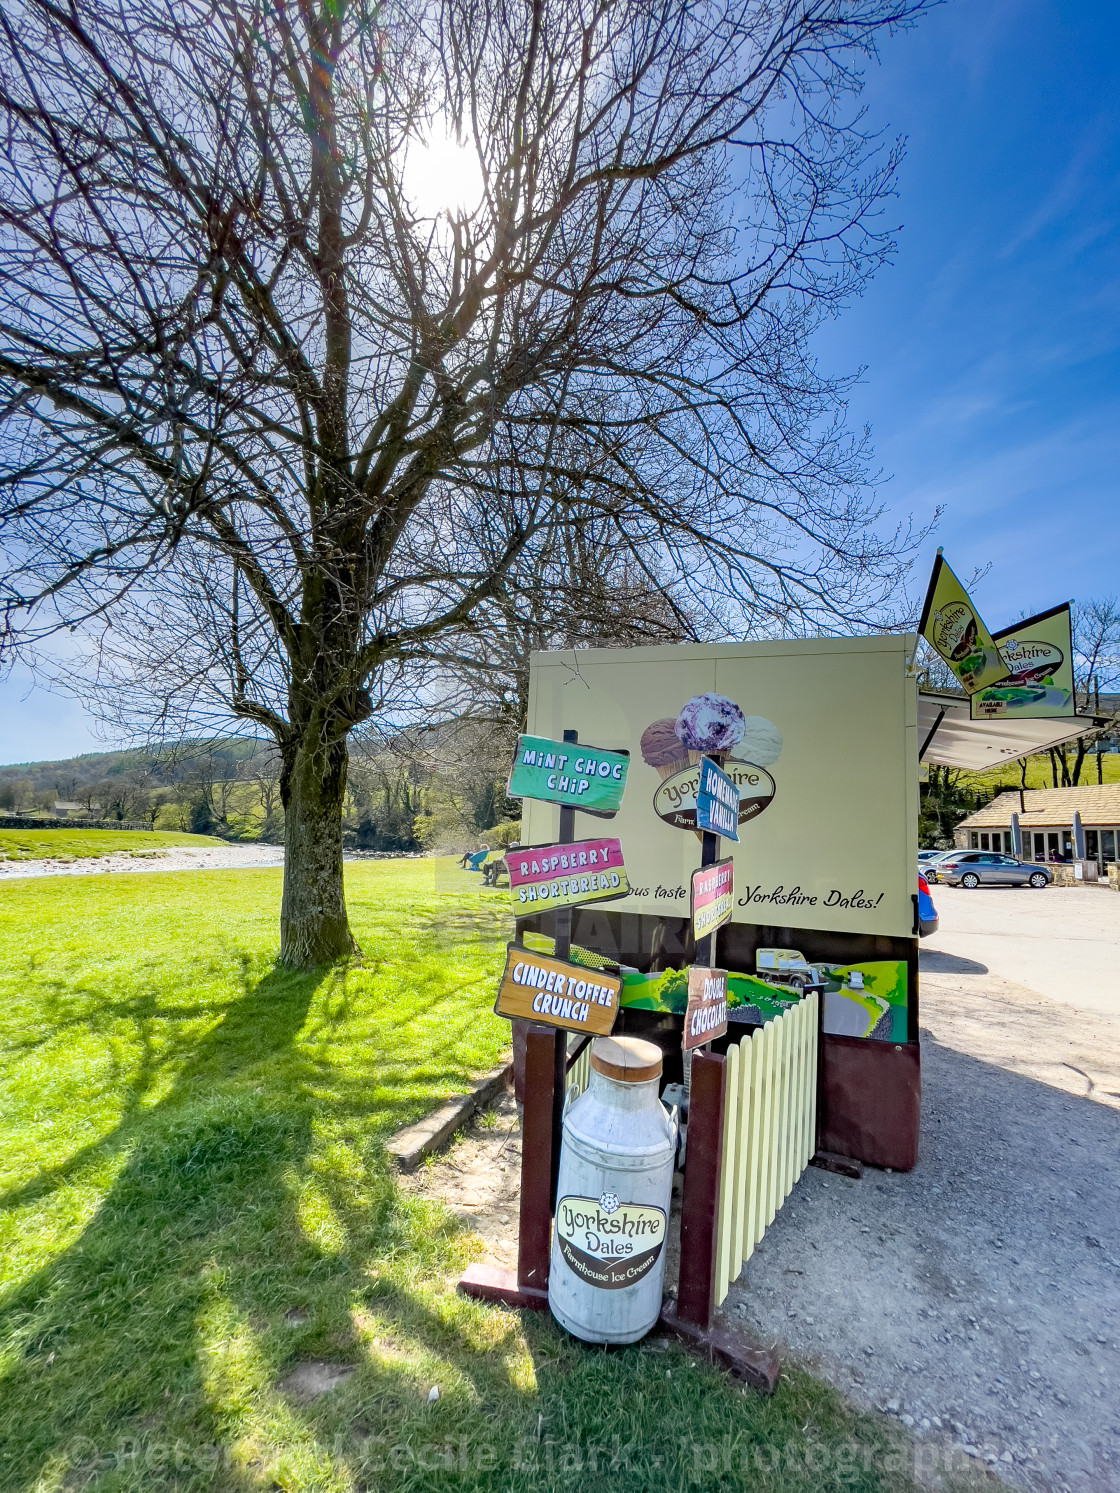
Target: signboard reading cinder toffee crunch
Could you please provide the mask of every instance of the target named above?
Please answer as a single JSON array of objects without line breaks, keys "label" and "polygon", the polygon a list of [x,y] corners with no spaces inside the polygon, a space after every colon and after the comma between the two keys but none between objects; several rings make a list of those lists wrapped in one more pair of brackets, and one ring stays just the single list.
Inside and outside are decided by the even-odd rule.
[{"label": "signboard reading cinder toffee crunch", "polygon": [[618,1014],[622,981],[620,976],[574,964],[510,944],[507,948],[507,961],[494,1011],[501,1016],[522,1018],[559,1028],[595,1035],[609,1035]]},{"label": "signboard reading cinder toffee crunch", "polygon": [[[530,907],[534,911],[606,900],[628,895],[629,889],[620,842],[616,839],[588,839],[565,844],[518,847],[507,852],[505,858],[510,877],[511,898],[514,911],[524,914]],[[538,909],[536,903],[546,904],[546,908]]]},{"label": "signboard reading cinder toffee crunch", "polygon": [[519,736],[514,764],[508,787],[508,796],[574,806],[600,817],[612,818],[621,806],[629,762],[629,753],[596,748],[582,744],[525,735]]},{"label": "signboard reading cinder toffee crunch", "polygon": [[731,919],[734,905],[734,864],[731,858],[694,871],[691,878],[691,913],[694,939],[698,941],[712,933]]},{"label": "signboard reading cinder toffee crunch", "polygon": [[606,1192],[598,1199],[568,1195],[558,1200],[555,1216],[556,1234],[562,1258],[574,1274],[592,1286],[614,1290],[635,1284],[651,1271],[660,1257],[666,1238],[666,1213],[656,1206],[624,1202]]}]

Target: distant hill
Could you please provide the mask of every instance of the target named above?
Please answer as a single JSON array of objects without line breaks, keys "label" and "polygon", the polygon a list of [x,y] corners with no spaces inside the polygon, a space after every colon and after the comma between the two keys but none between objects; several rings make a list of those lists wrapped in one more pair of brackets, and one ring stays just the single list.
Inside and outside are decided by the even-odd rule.
[{"label": "distant hill", "polygon": [[230,776],[258,755],[274,750],[272,740],[236,737],[213,740],[184,741],[159,748],[134,748],[83,754],[71,758],[12,764],[0,766],[0,784],[30,783],[31,794],[38,795],[49,791],[69,800],[95,784],[121,779],[144,782],[152,788],[171,787],[193,778],[204,763],[216,779]]}]

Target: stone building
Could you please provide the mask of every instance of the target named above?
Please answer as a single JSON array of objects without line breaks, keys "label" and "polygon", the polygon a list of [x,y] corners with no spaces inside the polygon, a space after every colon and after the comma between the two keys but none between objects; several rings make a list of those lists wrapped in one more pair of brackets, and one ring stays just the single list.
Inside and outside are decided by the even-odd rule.
[{"label": "stone building", "polygon": [[1049,862],[1075,859],[1077,814],[1084,837],[1084,858],[1096,861],[1101,869],[1120,860],[1120,783],[1034,790],[1012,790],[1001,793],[988,804],[962,820],[953,834],[956,847],[1013,853],[1012,814],[1018,816],[1023,858]]}]

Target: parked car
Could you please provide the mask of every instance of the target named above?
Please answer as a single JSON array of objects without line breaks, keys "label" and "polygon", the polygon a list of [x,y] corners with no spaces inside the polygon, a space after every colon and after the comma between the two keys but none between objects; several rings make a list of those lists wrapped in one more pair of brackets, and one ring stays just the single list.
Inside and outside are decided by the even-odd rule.
[{"label": "parked car", "polygon": [[920,937],[924,937],[936,932],[939,925],[939,919],[925,875],[918,873],[918,929]]},{"label": "parked car", "polygon": [[936,877],[939,882],[971,889],[984,885],[1028,885],[1034,888],[1044,888],[1052,882],[1053,876],[1049,868],[1034,862],[1024,862],[1011,855],[978,851],[957,851],[936,863]]},{"label": "parked car", "polygon": [[944,860],[952,858],[960,852],[953,850],[928,850],[919,852],[918,859],[918,865],[919,871],[926,875],[931,884],[938,880],[937,868]]}]

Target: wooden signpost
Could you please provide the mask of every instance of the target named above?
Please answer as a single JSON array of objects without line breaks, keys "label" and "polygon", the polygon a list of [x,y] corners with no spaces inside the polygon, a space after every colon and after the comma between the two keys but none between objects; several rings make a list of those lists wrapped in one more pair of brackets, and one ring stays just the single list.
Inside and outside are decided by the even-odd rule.
[{"label": "wooden signpost", "polygon": [[[552,1218],[559,1166],[564,1095],[569,1065],[568,1031],[586,1034],[576,1053],[594,1036],[611,1032],[620,1006],[622,977],[570,963],[572,905],[606,896],[622,896],[628,891],[618,840],[575,842],[575,808],[598,817],[612,818],[621,806],[630,754],[580,745],[575,730],[566,730],[562,742],[521,735],[508,789],[510,796],[541,799],[561,804],[558,843],[507,855],[515,909],[524,911],[530,886],[537,888],[536,911],[554,909],[554,954],[547,957],[511,943],[495,1011],[512,1019],[526,1019],[521,1186],[517,1272],[485,1264],[470,1265],[458,1283],[466,1295],[514,1307],[547,1310]],[[541,867],[546,851],[549,864],[546,873]],[[588,857],[586,868],[578,861],[581,853]]]},{"label": "wooden signpost", "polygon": [[510,889],[514,912],[523,914],[596,901],[604,901],[628,895],[629,889],[620,842],[616,839],[597,839],[530,847],[519,847],[504,856],[510,877]]}]

